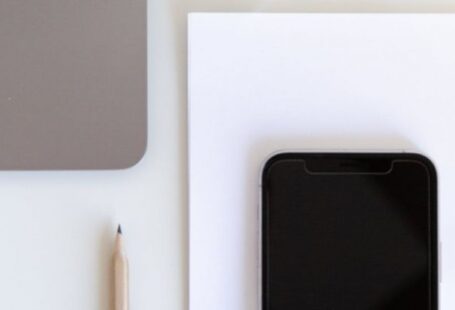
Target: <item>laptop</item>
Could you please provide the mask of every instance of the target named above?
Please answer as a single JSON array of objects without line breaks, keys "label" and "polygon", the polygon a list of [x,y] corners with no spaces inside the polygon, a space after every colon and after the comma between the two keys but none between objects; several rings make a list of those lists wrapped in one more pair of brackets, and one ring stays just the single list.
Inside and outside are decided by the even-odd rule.
[{"label": "laptop", "polygon": [[140,160],[146,149],[147,133],[147,79],[146,0],[73,1],[69,0],[46,0],[32,1],[2,0],[0,7],[0,170],[117,169],[130,167]]}]

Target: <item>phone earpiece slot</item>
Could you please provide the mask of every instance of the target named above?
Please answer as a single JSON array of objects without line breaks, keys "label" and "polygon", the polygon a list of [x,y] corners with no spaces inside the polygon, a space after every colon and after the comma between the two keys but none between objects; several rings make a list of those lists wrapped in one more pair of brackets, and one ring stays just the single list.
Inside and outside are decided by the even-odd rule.
[{"label": "phone earpiece slot", "polygon": [[347,158],[339,157],[333,158],[322,156],[313,158],[305,159],[305,168],[308,173],[313,174],[328,174],[326,173],[335,174],[356,174],[360,173],[367,174],[386,174],[390,172],[392,167],[392,160],[386,159],[381,159],[363,158],[360,156],[357,158]]}]

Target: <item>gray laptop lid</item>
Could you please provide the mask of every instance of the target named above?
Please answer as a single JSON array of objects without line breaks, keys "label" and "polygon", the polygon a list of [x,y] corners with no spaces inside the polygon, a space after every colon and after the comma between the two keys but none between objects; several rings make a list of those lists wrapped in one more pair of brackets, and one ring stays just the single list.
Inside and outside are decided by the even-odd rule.
[{"label": "gray laptop lid", "polygon": [[117,169],[132,166],[142,157],[146,147],[147,117],[146,0],[0,0],[0,170],[19,169]]}]

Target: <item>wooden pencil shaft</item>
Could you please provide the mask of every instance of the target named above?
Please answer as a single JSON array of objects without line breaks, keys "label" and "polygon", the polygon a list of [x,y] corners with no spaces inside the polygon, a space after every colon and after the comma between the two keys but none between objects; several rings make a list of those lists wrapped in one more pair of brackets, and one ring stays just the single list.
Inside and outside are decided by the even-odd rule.
[{"label": "wooden pencil shaft", "polygon": [[114,310],[129,310],[129,294],[128,290],[129,286],[128,279],[128,261],[123,249],[123,238],[121,234],[117,234],[114,256],[114,271],[115,291]]}]

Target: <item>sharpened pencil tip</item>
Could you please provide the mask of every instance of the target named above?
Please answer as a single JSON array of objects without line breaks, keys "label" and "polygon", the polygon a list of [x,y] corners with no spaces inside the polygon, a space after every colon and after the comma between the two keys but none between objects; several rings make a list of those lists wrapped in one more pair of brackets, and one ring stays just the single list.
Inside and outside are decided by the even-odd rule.
[{"label": "sharpened pencil tip", "polygon": [[120,223],[118,226],[117,232],[118,234],[122,234],[122,231]]}]

